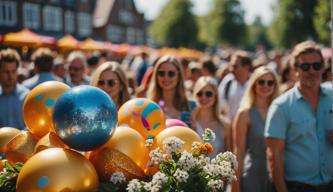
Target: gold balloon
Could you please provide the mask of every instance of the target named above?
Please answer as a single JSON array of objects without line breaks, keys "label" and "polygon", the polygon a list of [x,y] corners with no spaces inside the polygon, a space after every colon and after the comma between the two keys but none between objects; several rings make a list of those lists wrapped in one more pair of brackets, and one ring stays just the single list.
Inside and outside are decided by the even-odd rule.
[{"label": "gold balloon", "polygon": [[122,172],[125,176],[127,180],[127,181],[136,178],[141,178],[145,176],[144,173],[141,168],[136,165],[129,157],[122,153],[116,150],[111,148],[106,147],[100,150],[97,150],[91,153],[89,159],[91,161],[95,168],[98,174],[101,181],[109,181],[111,176],[115,172]]},{"label": "gold balloon", "polygon": [[0,153],[3,153],[5,150],[6,144],[17,135],[20,133],[20,130],[15,128],[9,127],[3,127],[1,128],[0,129]]},{"label": "gold balloon", "polygon": [[0,160],[0,173],[2,171],[5,165],[6,160]]},{"label": "gold balloon", "polygon": [[181,126],[176,126],[172,127],[165,129],[158,134],[155,138],[156,143],[157,147],[163,148],[163,141],[168,138],[173,136],[177,137],[185,142],[183,146],[183,150],[190,152],[192,147],[192,143],[195,141],[199,142],[203,142],[202,141],[199,135],[193,130],[187,127]]},{"label": "gold balloon", "polygon": [[63,83],[55,81],[47,81],[37,86],[30,91],[25,100],[23,107],[23,114],[24,120],[29,130],[36,138],[40,139],[50,131],[54,131],[54,127],[52,118],[52,114],[54,109],[54,105],[60,95],[71,87]]},{"label": "gold balloon", "polygon": [[[114,133],[107,143],[98,149],[92,152],[90,156],[94,159],[95,164],[103,164],[99,163],[108,159],[112,157],[115,165],[119,159],[126,159],[126,161],[132,161],[131,163],[127,162],[125,163],[119,162],[121,169],[127,169],[126,166],[130,166],[129,169],[133,169],[132,173],[138,177],[141,177],[142,171],[146,168],[149,157],[149,150],[145,146],[145,140],[141,134],[137,131],[131,128],[127,127],[117,127]],[[110,148],[120,153],[112,156],[106,154],[111,150],[102,153],[106,153],[104,156],[106,159],[101,160],[101,159],[96,160],[96,156],[100,156],[101,150],[105,148]],[[135,164],[139,168],[133,168]],[[102,158],[101,156],[97,158]]]},{"label": "gold balloon", "polygon": [[33,154],[35,145],[36,145],[37,141],[30,132],[25,131],[21,131],[18,135],[13,138],[6,146],[6,148],[5,152],[7,160],[12,164],[19,162],[25,163]]},{"label": "gold balloon", "polygon": [[58,136],[57,134],[53,132],[49,132],[49,133],[39,140],[35,146],[34,151],[34,153],[36,153],[49,148],[63,148],[67,147]]},{"label": "gold balloon", "polygon": [[49,148],[36,154],[25,163],[18,176],[16,188],[18,192],[75,192],[93,192],[98,190],[98,177],[96,171],[91,163],[79,153],[67,149],[59,148]]}]

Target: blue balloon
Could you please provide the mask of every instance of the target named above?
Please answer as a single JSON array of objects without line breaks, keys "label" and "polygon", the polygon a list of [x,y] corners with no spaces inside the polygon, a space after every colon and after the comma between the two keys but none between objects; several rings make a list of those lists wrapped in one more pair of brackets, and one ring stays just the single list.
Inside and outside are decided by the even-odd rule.
[{"label": "blue balloon", "polygon": [[103,91],[95,87],[86,85],[83,85],[72,88],[61,95],[58,99],[55,104],[53,115],[53,120],[56,133],[62,140],[67,145],[74,149],[82,151],[89,151],[97,148],[104,144],[109,140],[113,133],[117,124],[118,117],[117,108],[115,104],[109,96]]}]

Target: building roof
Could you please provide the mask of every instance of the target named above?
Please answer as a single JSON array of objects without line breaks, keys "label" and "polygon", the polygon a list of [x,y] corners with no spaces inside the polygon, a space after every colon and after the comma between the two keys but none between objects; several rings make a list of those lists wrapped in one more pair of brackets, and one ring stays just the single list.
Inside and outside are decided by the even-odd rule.
[{"label": "building roof", "polygon": [[106,25],[110,15],[112,9],[114,4],[115,0],[97,0],[95,8],[93,15],[93,27],[96,28],[102,27]]}]

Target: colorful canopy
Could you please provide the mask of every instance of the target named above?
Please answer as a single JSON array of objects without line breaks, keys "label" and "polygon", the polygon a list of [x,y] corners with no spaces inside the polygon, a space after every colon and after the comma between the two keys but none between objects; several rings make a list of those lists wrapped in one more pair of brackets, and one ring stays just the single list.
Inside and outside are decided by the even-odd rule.
[{"label": "colorful canopy", "polygon": [[45,46],[52,47],[56,45],[56,39],[52,37],[40,35],[29,30],[29,29],[26,28],[18,32],[14,32],[6,34],[4,37],[3,43],[8,45],[21,46],[33,46],[31,47],[40,46]]},{"label": "colorful canopy", "polygon": [[85,51],[103,50],[105,49],[104,44],[104,42],[98,41],[96,41],[91,38],[88,38],[82,42],[80,48]]},{"label": "colorful canopy", "polygon": [[71,50],[79,49],[80,46],[80,42],[77,40],[71,35],[66,35],[57,41],[57,45],[60,49]]}]

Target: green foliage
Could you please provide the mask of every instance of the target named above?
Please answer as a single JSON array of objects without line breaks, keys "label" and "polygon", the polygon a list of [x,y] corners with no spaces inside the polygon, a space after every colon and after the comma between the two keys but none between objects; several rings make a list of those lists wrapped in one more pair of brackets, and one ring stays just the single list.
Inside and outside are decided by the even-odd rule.
[{"label": "green foliage", "polygon": [[0,171],[0,191],[13,192],[17,191],[16,190],[16,183],[18,175],[23,165],[22,163],[18,163],[14,166],[11,165],[7,162],[5,162],[4,169],[1,173]]},{"label": "green foliage", "polygon": [[278,13],[271,25],[269,31],[269,36],[272,42],[278,47],[282,47],[289,48],[296,43],[303,41],[308,39],[317,40],[316,32],[314,28],[313,19],[315,6],[316,6],[318,1],[312,0],[304,0],[300,1],[290,0],[279,0],[278,3]]},{"label": "green foliage", "polygon": [[215,45],[220,43],[236,45],[244,45],[246,41],[246,33],[247,33],[246,29],[246,25],[244,19],[244,11],[241,6],[239,0],[214,0],[214,7],[212,11],[209,15],[209,22],[210,24],[209,29],[210,35],[208,40],[210,45]]},{"label": "green foliage", "polygon": [[330,43],[331,38],[330,37],[330,27],[329,29],[330,21],[330,15],[331,17],[330,8],[330,0],[320,0],[320,2],[316,8],[315,9],[315,13],[314,22],[315,28],[317,32],[320,42],[328,46]]},{"label": "green foliage", "polygon": [[156,43],[161,46],[175,47],[188,46],[194,46],[197,40],[198,28],[195,17],[191,12],[192,3],[188,0],[170,0],[156,20],[152,24],[149,30],[155,42]]},{"label": "green foliage", "polygon": [[248,32],[249,40],[248,42],[247,49],[253,50],[254,51],[256,47],[256,45],[261,44],[259,45],[264,45],[266,49],[271,49],[272,46],[271,43],[268,38],[267,31],[267,27],[263,25],[262,20],[261,22],[261,17],[257,16],[252,24],[248,26]]}]

